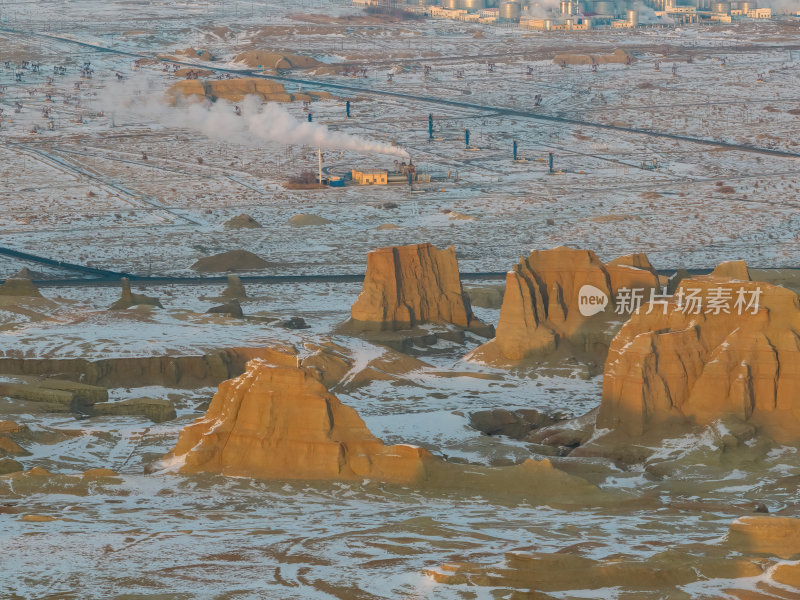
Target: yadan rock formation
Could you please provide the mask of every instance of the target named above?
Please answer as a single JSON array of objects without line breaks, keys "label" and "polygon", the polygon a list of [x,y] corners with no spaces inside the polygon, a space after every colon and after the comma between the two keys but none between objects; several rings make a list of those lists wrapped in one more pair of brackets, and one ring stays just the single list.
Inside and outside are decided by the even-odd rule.
[{"label": "yadan rock formation", "polygon": [[261,270],[271,266],[270,263],[254,253],[244,250],[234,250],[202,258],[196,261],[190,268],[195,271],[206,273],[213,273],[237,271],[248,271]]},{"label": "yadan rock formation", "polygon": [[197,101],[206,100],[212,102],[219,100],[226,100],[232,102],[242,102],[246,96],[254,96],[265,102],[307,102],[334,98],[329,92],[316,92],[306,91],[302,93],[290,93],[279,83],[259,78],[236,78],[220,80],[186,79],[175,82],[166,92],[168,100],[171,104],[180,104],[182,100]]},{"label": "yadan rock formation", "polygon": [[[125,387],[138,387],[151,385],[189,389],[207,386],[216,386],[221,382],[244,372],[246,363],[256,357],[274,361],[290,353],[278,344],[255,348],[238,347],[221,350],[203,355],[177,356],[166,355],[154,356],[106,358],[92,361],[80,358],[44,358],[0,357],[0,373],[10,375],[40,376],[57,377],[108,388]],[[297,358],[292,353],[292,364],[296,364]]]},{"label": "yadan rock formation", "polygon": [[152,297],[146,295],[133,293],[131,289],[129,278],[121,278],[122,292],[120,299],[116,301],[111,305],[110,310],[125,310],[133,306],[140,306],[144,305],[154,306],[159,308],[163,308],[158,298]]},{"label": "yadan rock formation", "polygon": [[245,229],[262,228],[262,225],[249,215],[243,213],[228,220],[223,223],[223,227],[226,229]]},{"label": "yadan rock formation", "polygon": [[611,345],[605,367],[603,391],[597,426],[637,436],[647,432],[664,430],[672,424],[707,424],[725,417],[747,421],[777,441],[800,440],[800,305],[796,294],[784,288],[764,283],[730,279],[713,275],[683,279],[669,301],[645,306],[623,326]]},{"label": "yadan rock formation", "polygon": [[584,502],[602,503],[612,501],[610,496],[585,480],[559,470],[548,460],[528,460],[516,466],[496,468],[446,463],[423,448],[407,445],[386,446],[370,432],[355,410],[341,403],[322,383],[317,369],[292,366],[293,356],[285,354],[283,364],[262,360],[251,360],[244,375],[221,384],[205,415],[186,427],[180,434],[175,448],[160,461],[158,467],[187,474],[205,472],[270,479],[341,480],[372,480],[437,489],[462,489],[485,494],[524,494],[528,501],[547,499],[565,503]]},{"label": "yadan rock formation", "polygon": [[28,297],[41,298],[42,296],[37,287],[33,284],[31,280],[27,278],[10,278],[0,285],[0,296],[7,296]]},{"label": "yadan rock formation", "polygon": [[742,552],[773,555],[785,559],[797,558],[800,554],[800,519],[788,517],[766,516],[745,516],[738,519],[731,524],[727,541],[734,548]]},{"label": "yadan rock formation", "polygon": [[429,322],[451,323],[463,328],[486,328],[484,324],[474,317],[467,297],[462,290],[455,250],[453,246],[441,251],[429,243],[379,248],[368,253],[366,274],[361,293],[351,308],[350,328],[363,331],[408,329],[417,325]]},{"label": "yadan rock formation", "polygon": [[364,478],[407,483],[424,478],[424,464],[434,459],[429,452],[413,446],[386,446],[371,434],[355,410],[343,404],[324,387],[314,370],[270,365],[266,362],[256,360],[249,363],[246,373],[236,379],[224,382],[213,399],[205,416],[183,430],[174,449],[165,459],[165,463],[175,462],[183,473],[206,471],[270,479],[351,480]]},{"label": "yadan rock formation", "polygon": [[247,298],[246,291],[238,275],[229,274],[227,285],[222,295],[225,298],[243,300]]},{"label": "yadan rock formation", "polygon": [[207,310],[207,314],[220,314],[230,316],[236,318],[243,318],[243,312],[238,299],[234,298],[230,300],[230,301],[218,306],[214,306]]},{"label": "yadan rock formation", "polygon": [[[475,349],[468,357],[484,362],[496,364],[513,364],[532,357],[544,357],[566,343],[581,351],[603,354],[611,339],[608,333],[609,321],[627,319],[627,314],[615,314],[615,299],[621,289],[640,289],[645,300],[649,299],[650,291],[659,288],[658,276],[644,254],[629,255],[605,264],[591,251],[561,247],[550,250],[532,251],[528,257],[522,259],[507,274],[505,291],[495,338]],[[580,311],[584,286],[592,286],[595,290],[590,295],[607,299],[607,305],[595,314],[587,316]],[[594,306],[600,308],[600,300]]]}]

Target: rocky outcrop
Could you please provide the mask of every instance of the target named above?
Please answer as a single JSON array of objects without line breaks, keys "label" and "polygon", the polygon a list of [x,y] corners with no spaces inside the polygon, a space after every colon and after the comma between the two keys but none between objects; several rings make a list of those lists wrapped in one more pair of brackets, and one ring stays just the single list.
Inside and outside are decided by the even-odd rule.
[{"label": "rocky outcrop", "polygon": [[121,278],[122,291],[121,298],[112,304],[110,310],[125,310],[133,306],[154,306],[159,308],[163,308],[158,298],[152,297],[145,295],[132,293],[129,278]]},{"label": "rocky outcrop", "polygon": [[567,53],[554,55],[553,63],[559,65],[581,65],[604,64],[629,64],[636,59],[623,50],[617,48],[613,53],[604,55],[592,54]]},{"label": "rocky outcrop", "polygon": [[156,467],[183,473],[211,472],[268,479],[350,480],[373,480],[439,489],[459,489],[482,494],[525,494],[526,501],[553,500],[568,503],[581,502],[600,503],[618,501],[585,480],[559,470],[548,460],[528,460],[513,467],[495,468],[447,463],[421,448],[407,445],[387,446],[371,434],[355,410],[343,404],[325,388],[315,369],[274,365],[264,360],[253,360],[243,375],[221,384],[205,415],[183,429],[174,448]]},{"label": "rocky outcrop", "polygon": [[223,297],[232,299],[243,300],[247,298],[246,290],[240,279],[237,275],[229,274],[227,286],[223,293]]},{"label": "rocky outcrop", "polygon": [[[446,564],[424,572],[438,583],[475,587],[482,586],[487,590],[515,590],[508,598],[546,600],[557,597],[579,598],[569,592],[576,590],[594,590],[593,598],[615,597],[601,593],[612,588],[625,590],[627,598],[672,598],[687,597],[681,587],[693,584],[702,585],[713,579],[755,578],[763,575],[763,569],[753,561],[742,558],[719,556],[712,552],[703,555],[703,548],[693,547],[651,553],[647,558],[618,552],[599,559],[584,555],[581,551],[583,544],[577,543],[554,552],[516,551],[506,553],[502,564],[487,565],[459,562]],[[758,594],[750,596],[740,596],[730,589],[726,589],[732,598],[787,598],[791,596]],[[752,587],[752,580],[745,579],[745,587]],[[733,580],[730,587],[739,587]],[[554,591],[558,596],[548,594]]]},{"label": "rocky outcrop", "polygon": [[249,215],[245,214],[241,214],[224,222],[223,227],[226,229],[243,229],[260,228],[263,226]]},{"label": "rocky outcrop", "polygon": [[366,331],[407,329],[428,322],[441,322],[453,324],[463,328],[485,328],[484,324],[474,317],[467,296],[463,293],[454,247],[441,251],[429,243],[414,245],[379,248],[368,253],[366,274],[361,294],[351,308],[350,329]]},{"label": "rocky outcrop", "polygon": [[9,437],[4,435],[0,435],[0,456],[29,456],[30,452],[27,451]]},{"label": "rocky outcrop", "polygon": [[234,59],[235,62],[241,62],[251,68],[271,69],[273,70],[306,69],[313,68],[321,66],[321,63],[312,57],[296,54],[275,52],[268,50],[248,50],[237,55]]},{"label": "rocky outcrop", "polygon": [[193,271],[211,273],[237,271],[247,271],[260,270],[269,267],[270,263],[253,253],[245,250],[234,250],[202,258],[197,261],[190,267]]},{"label": "rocky outcrop", "polygon": [[275,347],[254,348],[232,348],[200,356],[163,356],[112,358],[93,361],[75,358],[56,359],[44,358],[0,358],[0,373],[12,375],[57,375],[62,378],[108,388],[117,387],[137,387],[153,385],[188,389],[218,384],[222,381],[239,375],[244,371],[246,362],[254,358],[264,358],[279,364],[297,365],[297,357],[288,349]]},{"label": "rocky outcrop", "polygon": [[602,358],[612,338],[608,333],[611,322],[619,322],[628,316],[622,306],[616,315],[615,297],[624,288],[643,290],[642,296],[648,300],[650,291],[658,288],[658,276],[644,254],[628,255],[604,265],[592,251],[560,247],[550,250],[534,251],[524,258],[507,273],[505,291],[495,338],[474,350],[468,357],[483,362],[502,365],[518,363],[527,359],[545,357],[566,344],[581,352],[596,353]]},{"label": "rocky outcrop", "polygon": [[289,220],[289,224],[294,227],[317,226],[326,225],[334,222],[330,220],[313,214],[301,214],[303,213],[292,216]]},{"label": "rocky outcrop", "polygon": [[171,420],[177,417],[176,411],[172,403],[168,399],[150,398],[142,397],[144,398],[133,398],[117,402],[105,402],[94,404],[91,413],[94,416],[141,416],[146,417],[155,423],[159,423]]},{"label": "rocky outcrop", "polygon": [[254,96],[265,102],[277,102],[312,101],[330,99],[334,97],[328,92],[320,91],[315,92],[307,91],[300,93],[289,93],[281,83],[259,78],[236,78],[220,80],[186,79],[175,82],[166,92],[168,102],[172,104],[180,104],[184,99],[191,101],[206,100],[212,102],[219,100],[224,100],[232,102],[242,102],[246,96]]},{"label": "rocky outcrop", "polygon": [[375,381],[386,381],[401,382],[405,385],[414,385],[403,375],[432,366],[411,356],[397,352],[387,347],[375,346],[371,353],[363,352],[360,357],[355,357],[349,349],[331,342],[324,342],[320,344],[305,343],[303,357],[300,361],[301,366],[316,370],[326,388],[350,392]]},{"label": "rocky outcrop", "polygon": [[42,296],[37,287],[32,282],[29,278],[8,278],[4,283],[0,284],[0,296],[6,296],[29,297],[41,298]]},{"label": "rocky outcrop", "polygon": [[206,312],[209,314],[220,314],[230,316],[236,318],[243,318],[243,312],[238,299],[234,298],[232,300],[222,305],[212,307]]},{"label": "rocky outcrop", "polygon": [[672,425],[695,424],[705,425],[723,418],[733,418],[750,423],[777,441],[800,439],[800,307],[797,295],[787,289],[763,283],[727,279],[713,275],[684,279],[668,303],[644,308],[623,326],[611,345],[605,367],[603,392],[597,427],[622,431],[633,436],[664,429]]},{"label": "rocky outcrop", "polygon": [[23,471],[24,467],[22,464],[15,460],[10,458],[0,458],[0,475],[4,475]]},{"label": "rocky outcrop", "polygon": [[329,393],[312,370],[269,365],[265,360],[249,362],[246,374],[221,385],[205,416],[183,430],[173,451],[165,458],[164,463],[178,465],[181,473],[209,471],[227,475],[250,476],[268,479],[350,480],[364,478],[407,483],[423,479],[426,462],[433,460],[432,455],[423,449],[410,446],[386,446],[370,433],[356,412]]},{"label": "rocky outcrop", "polygon": [[469,413],[469,423],[471,427],[487,435],[501,435],[525,441],[531,431],[553,424],[557,420],[535,409],[522,409],[514,411],[503,409],[492,409]]},{"label": "rocky outcrop", "polygon": [[6,382],[0,383],[0,395],[15,399],[52,405],[57,412],[62,410],[83,413],[89,412],[94,403],[108,401],[107,389],[100,387],[65,380],[53,379],[46,379],[40,381],[20,383],[14,383]]},{"label": "rocky outcrop", "polygon": [[750,281],[751,279],[749,271],[745,261],[741,260],[736,261],[729,261],[718,264],[710,275],[714,277],[725,278],[735,280]]},{"label": "rocky outcrop", "polygon": [[746,516],[738,519],[731,524],[728,535],[728,543],[737,550],[744,553],[768,554],[785,559],[797,558],[800,554],[800,519],[787,517],[761,516]]},{"label": "rocky outcrop", "polygon": [[28,427],[9,420],[0,421],[0,434],[19,433],[23,432],[28,431]]}]

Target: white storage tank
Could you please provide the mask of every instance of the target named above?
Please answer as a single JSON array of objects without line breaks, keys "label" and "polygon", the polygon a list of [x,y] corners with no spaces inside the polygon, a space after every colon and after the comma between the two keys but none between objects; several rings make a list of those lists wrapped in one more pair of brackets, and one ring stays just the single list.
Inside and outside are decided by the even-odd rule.
[{"label": "white storage tank", "polygon": [[461,8],[468,10],[475,11],[481,10],[486,7],[485,0],[461,0]]},{"label": "white storage tank", "polygon": [[639,24],[639,12],[636,10],[628,10],[626,14],[627,14],[627,19],[629,23],[630,23],[632,27],[637,27]]},{"label": "white storage tank", "polygon": [[519,2],[509,1],[505,1],[500,3],[499,12],[499,18],[508,21],[517,21],[520,19],[522,11],[521,5]]},{"label": "white storage tank", "polygon": [[713,13],[730,14],[731,10],[731,6],[730,2],[719,1],[712,2],[711,10]]}]

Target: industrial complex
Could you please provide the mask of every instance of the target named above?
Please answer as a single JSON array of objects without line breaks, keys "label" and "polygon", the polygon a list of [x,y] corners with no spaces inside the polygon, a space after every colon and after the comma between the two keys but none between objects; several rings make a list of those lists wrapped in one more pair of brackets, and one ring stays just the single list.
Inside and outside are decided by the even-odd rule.
[{"label": "industrial complex", "polygon": [[[516,24],[522,29],[553,31],[579,31],[602,27],[621,28],[654,27],[667,27],[685,23],[731,23],[742,20],[771,19],[773,15],[772,7],[759,7],[757,0],[561,0],[556,7],[534,0],[443,0],[439,3],[422,2],[407,5],[403,8],[429,17],[487,24],[511,25]],[[353,0],[356,5],[379,5],[384,0]]]}]

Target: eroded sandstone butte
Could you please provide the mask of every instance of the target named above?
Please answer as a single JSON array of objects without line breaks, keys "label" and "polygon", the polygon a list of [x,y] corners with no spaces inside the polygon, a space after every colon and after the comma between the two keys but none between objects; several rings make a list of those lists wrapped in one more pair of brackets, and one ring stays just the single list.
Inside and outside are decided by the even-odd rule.
[{"label": "eroded sandstone butte", "polygon": [[[598,428],[608,428],[636,436],[651,431],[665,430],[676,424],[707,424],[721,418],[732,417],[749,422],[777,441],[800,439],[800,305],[796,294],[784,288],[765,283],[735,280],[713,274],[709,276],[684,279],[667,305],[644,307],[623,326],[611,345],[605,367],[602,400],[597,421]],[[727,297],[727,311],[715,309],[708,299],[719,295],[720,288]],[[689,294],[706,299],[697,313],[696,304],[689,301]]]},{"label": "eroded sandstone butte", "polygon": [[387,446],[372,434],[354,409],[341,403],[322,383],[317,369],[291,366],[296,357],[286,354],[281,364],[259,359],[249,361],[245,374],[221,384],[205,415],[183,429],[173,450],[156,466],[186,474],[208,472],[265,479],[336,480],[350,481],[373,480],[434,490],[463,490],[484,495],[496,495],[567,504],[584,503],[601,504],[620,501],[582,478],[561,471],[548,460],[528,460],[515,466],[498,468],[448,463],[422,448],[408,445]]},{"label": "eroded sandstone butte", "polygon": [[[651,291],[659,287],[659,277],[644,254],[627,255],[605,265],[592,251],[560,247],[550,250],[534,250],[507,273],[505,291],[495,338],[475,349],[467,358],[494,364],[511,364],[533,357],[543,357],[553,353],[561,346],[570,345],[579,351],[604,353],[611,339],[607,332],[609,321],[620,321],[628,315],[615,315],[615,299],[622,288],[643,290],[643,295],[647,300]],[[579,309],[579,293],[585,285],[593,286],[609,299],[605,310],[591,316],[584,316]]]},{"label": "eroded sandstone butte", "polygon": [[408,445],[387,446],[371,434],[354,409],[343,404],[324,387],[314,370],[271,365],[265,361],[253,360],[242,376],[221,384],[205,416],[182,430],[175,448],[165,459],[165,463],[181,464],[179,471],[185,473],[208,471],[225,474],[271,479],[349,480],[365,478],[396,482],[413,482],[424,478],[424,464],[434,458],[426,450]]},{"label": "eroded sandstone butte", "polygon": [[455,251],[452,246],[441,251],[429,243],[379,248],[368,253],[366,275],[361,293],[351,308],[350,329],[371,331],[408,329],[417,325],[429,322],[451,323],[464,328],[485,328],[484,324],[474,317],[467,296],[463,293]]}]

